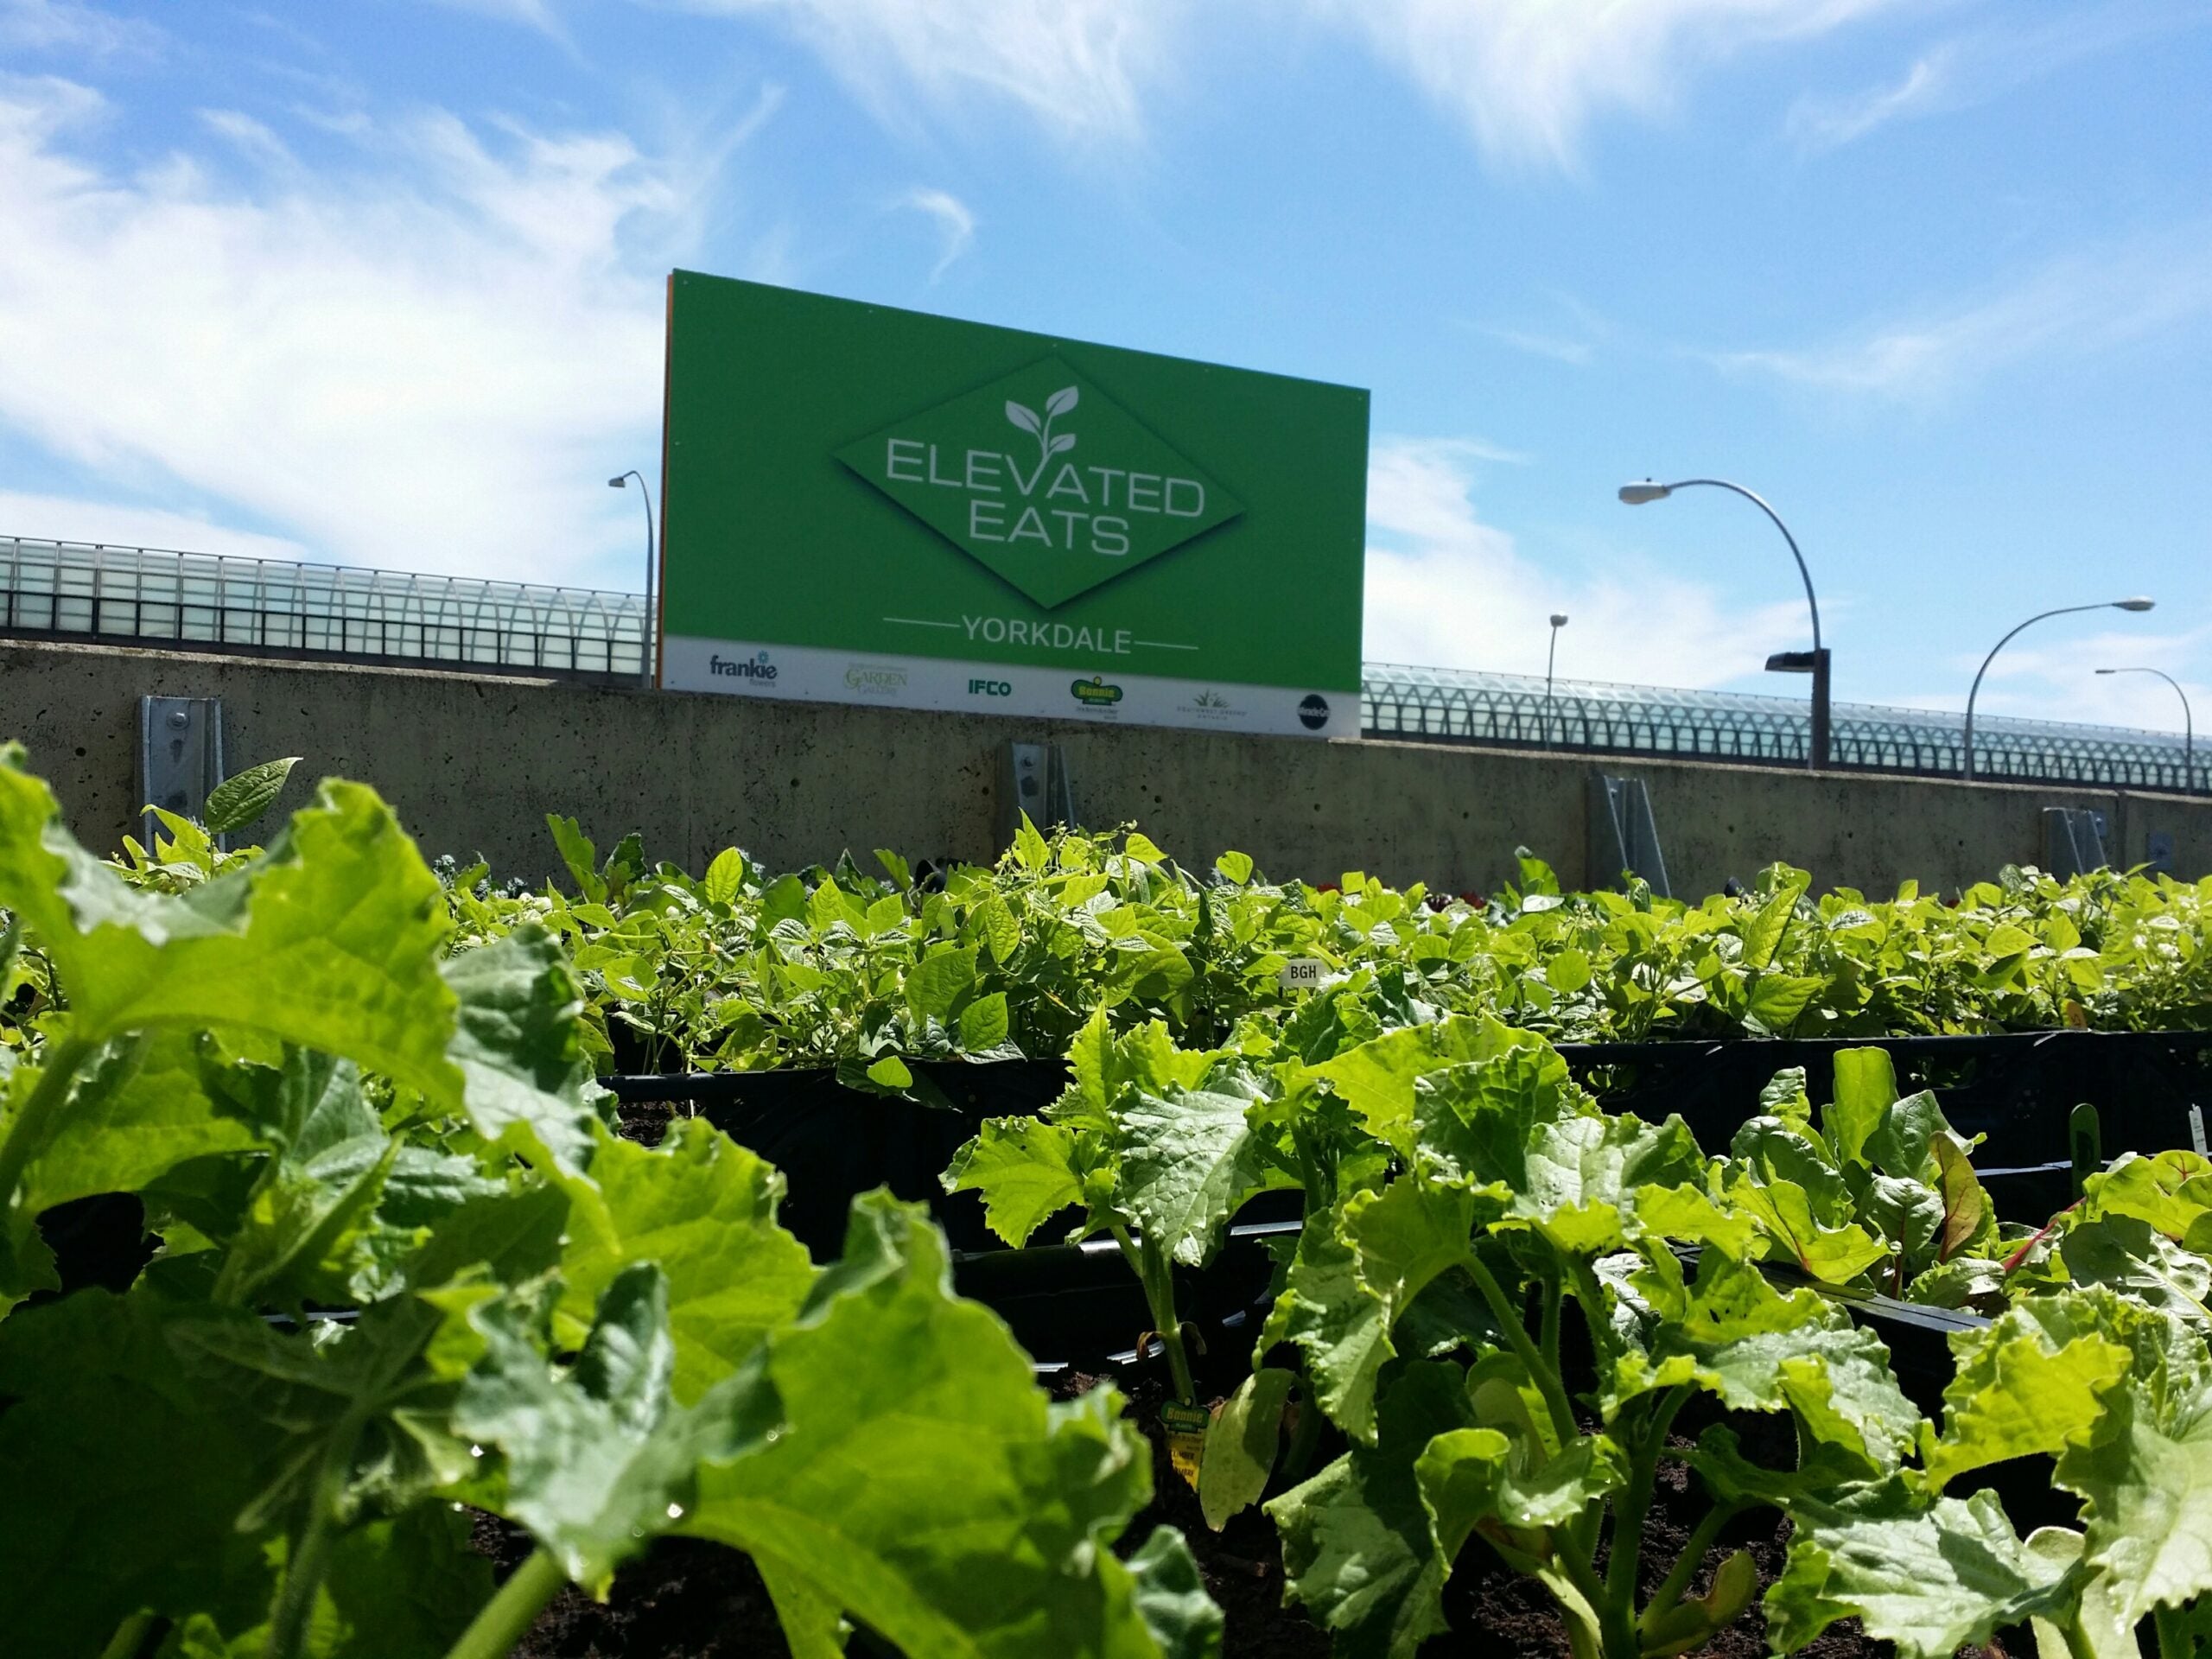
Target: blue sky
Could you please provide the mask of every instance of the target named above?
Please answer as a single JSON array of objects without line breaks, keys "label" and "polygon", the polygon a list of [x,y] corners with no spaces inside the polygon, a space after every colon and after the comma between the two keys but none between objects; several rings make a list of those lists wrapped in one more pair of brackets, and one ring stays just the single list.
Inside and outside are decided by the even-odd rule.
[{"label": "blue sky", "polygon": [[663,277],[672,264],[1372,388],[1368,653],[1388,659],[1541,672],[1548,612],[1564,609],[1563,676],[1789,691],[1757,671],[1767,651],[1808,644],[1802,595],[1781,541],[1750,505],[1709,490],[1632,511],[1612,499],[1623,479],[1719,474],[1762,490],[1797,531],[1820,590],[1840,697],[1960,707],[1980,655],[2015,620],[2047,607],[2150,593],[2159,609],[2054,620],[2010,647],[1983,695],[1990,710],[2175,728],[2173,694],[2149,676],[2093,678],[2095,665],[2144,663],[2212,688],[2212,12],[2194,0],[490,0],[111,5],[0,0],[0,531],[634,587],[643,526],[607,474],[657,464]]}]

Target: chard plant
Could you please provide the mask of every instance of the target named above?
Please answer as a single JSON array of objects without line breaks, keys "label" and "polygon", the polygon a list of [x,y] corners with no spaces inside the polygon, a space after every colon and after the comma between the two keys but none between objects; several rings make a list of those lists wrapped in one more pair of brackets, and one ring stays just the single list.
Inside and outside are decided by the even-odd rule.
[{"label": "chard plant", "polygon": [[[202,860],[168,845],[134,880],[71,839],[49,790],[0,753],[0,900],[41,971],[11,985],[36,993],[0,1066],[0,1627],[24,1653],[200,1659],[363,1659],[396,1653],[480,1659],[507,1652],[563,1584],[604,1597],[618,1568],[664,1533],[715,1540],[753,1557],[794,1651],[823,1659],[863,1624],[916,1659],[1200,1658],[1218,1650],[1221,1620],[1179,1535],[1161,1529],[1125,1561],[1110,1548],[1149,1495],[1150,1457],[1109,1390],[1053,1404],[996,1317],[951,1294],[947,1247],[920,1210],[873,1193],[855,1203],[843,1259],[819,1268],[775,1219],[782,1181],[761,1160],[695,1120],[652,1149],[615,1137],[591,1080],[578,980],[550,932],[524,925],[452,955],[448,896],[383,803],[364,786],[329,781],[264,851]],[[38,1221],[54,1206],[99,1192],[137,1195],[156,1254],[126,1289],[60,1289]],[[502,1585],[469,1544],[468,1508],[506,1517],[536,1543]]]}]

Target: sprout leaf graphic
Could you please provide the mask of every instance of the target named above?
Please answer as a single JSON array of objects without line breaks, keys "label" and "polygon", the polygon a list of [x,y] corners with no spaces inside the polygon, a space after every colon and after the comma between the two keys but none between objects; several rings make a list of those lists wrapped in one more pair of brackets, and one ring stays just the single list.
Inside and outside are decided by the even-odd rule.
[{"label": "sprout leaf graphic", "polygon": [[1079,391],[1077,386],[1069,385],[1052,394],[1046,404],[1046,417],[1055,417],[1073,409],[1078,402]]},{"label": "sprout leaf graphic", "polygon": [[1019,401],[1007,400],[1004,410],[1010,423],[1037,438],[1039,445],[1039,475],[1052,457],[1074,448],[1077,436],[1071,432],[1055,435],[1051,429],[1054,419],[1073,409],[1079,400],[1079,387],[1071,385],[1052,393],[1046,402],[1043,417]]},{"label": "sprout leaf graphic", "polygon": [[1047,455],[1061,454],[1075,447],[1077,435],[1070,432],[1052,437],[1047,447]]},{"label": "sprout leaf graphic", "polygon": [[1010,400],[1005,405],[1007,417],[1012,423],[1033,435],[1041,435],[1042,429],[1039,416],[1033,410],[1021,404]]}]

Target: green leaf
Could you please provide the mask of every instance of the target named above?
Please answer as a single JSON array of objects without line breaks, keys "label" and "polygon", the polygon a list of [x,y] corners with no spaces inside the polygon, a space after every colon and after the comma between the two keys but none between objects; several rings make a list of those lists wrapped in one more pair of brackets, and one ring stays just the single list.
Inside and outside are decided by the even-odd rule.
[{"label": "green leaf", "polygon": [[678,1404],[691,1405],[747,1358],[768,1332],[795,1317],[816,1276],[806,1249],[775,1221],[785,1187],[783,1177],[763,1160],[700,1118],[677,1119],[658,1149],[651,1150],[601,1128],[588,1180],[569,1179],[571,1209],[555,1333],[572,1347],[582,1342],[602,1298],[623,1274],[639,1263],[656,1263],[666,1281],[669,1327],[675,1356],[671,1387]]},{"label": "green leaf", "polygon": [[1630,1467],[1629,1454],[1608,1434],[1599,1433],[1579,1439],[1554,1458],[1526,1436],[1512,1436],[1490,1427],[1451,1430],[1433,1439],[1416,1462],[1415,1473],[1444,1560],[1448,1563],[1482,1521],[1492,1520],[1509,1529],[1527,1531],[1564,1525],[1627,1483]]},{"label": "green leaf", "polygon": [[702,1460],[730,1459],[776,1431],[775,1399],[754,1370],[728,1376],[690,1410],[677,1406],[671,1395],[677,1356],[669,1333],[666,1281],[656,1264],[640,1262],[622,1268],[608,1283],[579,1358],[565,1370],[550,1365],[531,1332],[527,1301],[513,1292],[487,1302],[470,1314],[486,1351],[464,1383],[453,1417],[458,1430],[503,1450],[506,1466],[500,1510],[526,1528],[556,1557],[569,1579],[603,1599],[616,1567],[687,1509]]},{"label": "green leaf", "polygon": [[907,975],[906,984],[907,1000],[917,1016],[944,1020],[976,978],[977,953],[974,947],[940,949],[924,957]]},{"label": "green leaf", "polygon": [[595,1087],[583,1040],[582,994],[556,940],[536,924],[524,924],[502,938],[451,958],[442,970],[456,1007],[455,1027],[448,1055],[466,1082],[461,1103],[472,1125],[487,1141],[539,1154],[558,1169],[574,1174],[590,1157],[594,1118],[586,1091]]},{"label": "green leaf", "polygon": [[976,1135],[959,1149],[941,1180],[947,1193],[974,1190],[982,1193],[988,1226],[1009,1245],[1020,1248],[1046,1219],[1065,1207],[1081,1202],[1083,1193],[1076,1164],[1076,1137],[1069,1130],[1045,1120],[1017,1117],[985,1120]]},{"label": "green leaf", "polygon": [[2212,1292],[2212,1262],[2176,1244],[2146,1222],[2132,1217],[2113,1215],[2069,1229],[2059,1240],[2059,1255],[2070,1278],[2078,1285],[2106,1285],[2150,1307],[2182,1318],[2201,1333],[2212,1332],[2212,1313],[2207,1312],[2206,1299]]},{"label": "green leaf", "polygon": [[1198,1494],[1206,1524],[1217,1532],[1233,1515],[1259,1500],[1273,1469],[1280,1443],[1282,1415],[1295,1375],[1281,1368],[1262,1367],[1254,1371],[1221,1406],[1207,1431],[1199,1475]]},{"label": "green leaf", "polygon": [[1224,1612],[1206,1592],[1203,1576],[1183,1535],[1173,1527],[1160,1526],[1128,1560],[1135,1608],[1163,1659],[1218,1659],[1226,1627]]},{"label": "green leaf", "polygon": [[868,1080],[886,1089],[895,1090],[905,1090],[912,1086],[913,1077],[911,1071],[902,1059],[894,1055],[887,1055],[874,1061],[865,1069],[865,1075]]},{"label": "green leaf", "polygon": [[1983,1329],[1954,1333],[1950,1338],[1955,1372],[1944,1389],[1945,1414],[1942,1437],[1924,1449],[1923,1462],[1932,1491],[1940,1489],[1960,1472],[2026,1455],[2056,1456],[2075,1440],[2085,1438],[2104,1414],[2104,1397],[2130,1368],[2131,1351],[2102,1333],[2114,1297],[2106,1291],[2036,1298],[2021,1301]]},{"label": "green leaf", "polygon": [[2212,1588],[2212,1401],[2202,1391],[2161,1407],[2146,1389],[2124,1384],[2112,1391],[2104,1417],[2088,1440],[2070,1442],[2057,1463],[2057,1484],[2084,1498],[2085,1564],[2101,1572],[2105,1592],[2121,1621],[2131,1625],[2158,1608],[2183,1606]]},{"label": "green leaf", "polygon": [[1452,1562],[1437,1538],[1419,1471],[1419,1459],[1437,1436],[1473,1427],[1461,1371],[1455,1365],[1423,1362],[1408,1365],[1382,1403],[1376,1448],[1357,1448],[1264,1507],[1281,1533],[1287,1600],[1303,1605],[1315,1622],[1332,1633],[1337,1659],[1410,1659],[1423,1641],[1448,1629],[1441,1607],[1441,1588]]},{"label": "green leaf", "polygon": [[1764,1599],[1770,1642],[1778,1651],[1795,1651],[1838,1618],[1856,1615],[1874,1640],[1892,1643],[1902,1659],[1948,1659],[1961,1645],[1984,1643],[1997,1629],[2063,1608],[2068,1600],[2065,1568],[2021,1543],[1996,1496],[1987,1491],[1917,1506],[1893,1480],[1828,1510],[1807,1503],[1792,1514],[1794,1529],[1785,1570]]},{"label": "green leaf", "polygon": [[994,890],[975,912],[985,944],[994,960],[1003,965],[1013,957],[1021,944],[1021,930],[1010,906],[1001,893]]},{"label": "green leaf", "polygon": [[1868,1047],[1838,1050],[1834,1058],[1834,1097],[1823,1116],[1827,1137],[1839,1165],[1869,1162],[1864,1149],[1868,1140],[1880,1126],[1890,1106],[1897,1099],[1894,1067],[1886,1049]]},{"label": "green leaf", "polygon": [[1798,903],[1809,885],[1809,876],[1799,871],[1785,882],[1741,925],[1742,961],[1748,969],[1763,969],[1770,967]]},{"label": "green leaf", "polygon": [[1529,1095],[1530,1109],[1551,1116],[1568,1109],[1562,1101],[1579,1096],[1564,1063],[1539,1036],[1511,1029],[1489,1016],[1453,1016],[1433,1023],[1395,1028],[1313,1068],[1313,1074],[1328,1080],[1373,1133],[1406,1155],[1411,1152],[1417,1080],[1427,1074],[1471,1061],[1511,1058],[1519,1065],[1532,1069],[1533,1081],[1523,1088],[1516,1074],[1515,1096]]},{"label": "green leaf", "polygon": [[2081,1214],[2088,1220],[2120,1215],[2145,1221],[2171,1239],[2184,1241],[2212,1210],[2212,1161],[2195,1153],[2176,1149],[2149,1157],[2130,1153],[2122,1156],[2111,1168],[2091,1174],[2085,1182]]},{"label": "green leaf", "polygon": [[20,749],[0,754],[0,903],[17,912],[50,955],[68,994],[73,1037],[90,1042],[159,1025],[234,1028],[354,1058],[444,1105],[456,1102],[461,1080],[444,1053],[454,1020],[452,995],[435,970],[448,925],[441,887],[383,802],[365,786],[331,780],[262,855],[179,897],[133,888],[69,837],[47,785],[20,770]]},{"label": "green leaf", "polygon": [[1190,1266],[1204,1266],[1218,1249],[1229,1222],[1249,1198],[1277,1181],[1246,1118],[1254,1093],[1170,1088],[1163,1096],[1134,1091],[1122,1098],[1115,1146],[1122,1159],[1118,1205],[1147,1241]]},{"label": "green leaf", "polygon": [[1021,823],[1014,843],[1013,850],[1017,861],[1023,869],[1034,873],[1041,873],[1048,868],[1051,861],[1050,849],[1025,811],[1021,815]]},{"label": "green leaf", "polygon": [[272,1586],[258,1541],[233,1523],[274,1476],[287,1446],[204,1371],[181,1364],[171,1337],[185,1323],[259,1326],[248,1313],[172,1307],[140,1289],[125,1297],[89,1289],[0,1322],[0,1394],[12,1402],[0,1415],[0,1468],[6,1471],[6,1500],[0,1503],[0,1624],[14,1652],[53,1656],[99,1653],[124,1612],[141,1608],[175,1618],[202,1611],[238,1630],[264,1616]]},{"label": "green leaf", "polygon": [[596,848],[575,818],[549,814],[545,819],[564,863],[580,894],[592,902],[603,902],[608,895],[607,883],[600,877]]},{"label": "green leaf", "polygon": [[1236,851],[1224,851],[1215,860],[1215,868],[1233,884],[1241,887],[1249,882],[1255,868],[1254,861],[1247,855]]},{"label": "green leaf", "polygon": [[1007,1039],[1009,1026],[1007,995],[1000,990],[975,999],[959,1014],[958,1026],[961,1047],[972,1052],[994,1049]]},{"label": "green leaf", "polygon": [[747,870],[747,863],[742,853],[735,848],[728,848],[718,853],[707,867],[702,884],[703,893],[710,903],[727,906],[732,903],[741,891]]},{"label": "green leaf", "polygon": [[[2099,1575],[2090,1575],[2077,1586],[2078,1604],[2073,1617],[2063,1628],[2050,1617],[2037,1615],[2031,1619],[2039,1659],[2142,1659],[2133,1629],[2113,1603],[2107,1580]],[[2073,1569],[2082,1558],[2085,1541],[2081,1533],[2063,1527],[2046,1527],[2031,1533],[2025,1541],[2027,1550],[2063,1571]]]},{"label": "green leaf", "polygon": [[1823,1225],[1815,1215],[1809,1195],[1793,1181],[1776,1181],[1762,1184],[1745,1178],[1741,1172],[1732,1172],[1724,1188],[1726,1198],[1757,1220],[1777,1254],[1785,1256],[1803,1272],[1827,1283],[1843,1285],[1889,1255],[1888,1246],[1853,1223],[1834,1228]]},{"label": "green leaf", "polygon": [[202,1086],[200,1041],[194,1033],[175,1027],[119,1041],[80,1074],[54,1135],[26,1172],[20,1205],[32,1217],[54,1205],[103,1192],[137,1192],[173,1168],[193,1158],[250,1150],[257,1143],[247,1123],[219,1113]]},{"label": "green leaf", "polygon": [[296,756],[265,762],[246,769],[224,780],[208,794],[200,816],[206,829],[213,835],[222,836],[241,830],[264,816],[274,804],[300,758]]},{"label": "green leaf", "polygon": [[1055,1406],[1035,1387],[1027,1361],[993,1313],[950,1295],[947,1249],[920,1211],[874,1193],[855,1201],[844,1261],[824,1274],[799,1322],[769,1338],[765,1372],[785,1404],[786,1433],[734,1462],[706,1470],[681,1529],[788,1567],[911,1659],[1007,1659],[1046,1653],[1071,1659],[1144,1655],[1152,1651],[1133,1573],[1111,1554],[1112,1540],[1150,1495],[1149,1447],[1118,1415],[1110,1390]]},{"label": "green leaf", "polygon": [[879,848],[874,849],[874,855],[889,876],[895,887],[903,891],[913,887],[913,879],[911,867],[906,860],[894,850]]}]

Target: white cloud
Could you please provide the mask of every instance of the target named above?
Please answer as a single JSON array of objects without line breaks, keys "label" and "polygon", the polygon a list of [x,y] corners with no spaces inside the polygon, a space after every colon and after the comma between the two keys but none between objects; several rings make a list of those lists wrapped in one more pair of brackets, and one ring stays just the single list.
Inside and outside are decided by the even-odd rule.
[{"label": "white cloud", "polygon": [[1832,149],[1852,143],[1888,122],[1936,107],[1953,89],[1953,48],[1940,48],[1915,61],[1899,81],[1842,99],[1806,98],[1791,109],[1786,130],[1803,147],[1813,149]]},{"label": "white cloud", "polygon": [[296,562],[312,556],[302,544],[288,538],[237,530],[192,513],[92,499],[0,489],[0,536],[43,541],[67,541],[123,549],[149,549]]},{"label": "white cloud", "polygon": [[1140,84],[1163,66],[1165,25],[1182,0],[687,0],[695,10],[734,15],[776,16],[812,46],[880,116],[897,120],[906,109],[901,86],[911,85],[939,110],[957,111],[982,93],[1011,100],[1064,137],[1078,142],[1135,140],[1142,133]]},{"label": "white cloud", "polygon": [[121,53],[148,56],[157,53],[166,40],[162,29],[143,21],[117,17],[76,0],[0,0],[0,47],[13,50],[44,52],[76,51],[99,57]]},{"label": "white cloud", "polygon": [[1762,373],[1821,390],[1906,399],[1930,397],[2027,358],[2052,353],[2089,353],[2128,345],[2212,313],[2212,226],[2056,260],[2014,285],[1961,305],[1866,327],[1840,339],[1810,348],[1744,350],[1713,353],[1712,360],[1726,370]]},{"label": "white cloud", "polygon": [[[2192,678],[2188,667],[2212,640],[2212,627],[2162,632],[2149,618],[2137,626],[2108,613],[2103,626],[2089,613],[2050,620],[2005,646],[1988,669],[1975,702],[1977,721],[1986,715],[2133,728],[2178,734],[2183,729],[2183,704],[2173,686],[2153,674],[2130,672],[2100,677],[2098,668],[2155,668],[2178,681],[2195,711],[2212,710],[2212,685]],[[1961,711],[1987,645],[1949,660],[1955,683],[1948,690],[1909,691],[1878,700],[1898,707]]]},{"label": "white cloud", "polygon": [[1370,660],[1541,675],[1544,671],[1551,612],[1564,611],[1570,618],[1560,638],[1559,677],[1697,688],[1726,683],[1758,668],[1770,651],[1796,643],[1805,626],[1802,606],[1783,600],[1760,607],[1726,606],[1717,591],[1643,568],[1594,580],[1561,576],[1522,554],[1511,535],[1481,521],[1470,497],[1478,452],[1450,441],[1385,438],[1376,441],[1370,455],[1364,649]]},{"label": "white cloud", "polygon": [[1808,150],[1828,149],[1854,142],[1893,121],[1957,111],[1987,102],[2089,57],[2141,44],[2155,37],[2205,26],[2212,19],[2195,0],[2081,0],[2039,17],[2025,7],[2000,10],[1993,24],[1945,41],[1921,56],[1895,81],[1842,98],[1808,95],[1793,106],[1785,126],[1789,134]]},{"label": "white cloud", "polygon": [[930,276],[933,283],[971,246],[976,223],[975,213],[961,200],[944,189],[917,188],[907,193],[899,205],[924,213],[937,222],[942,238],[941,254]]},{"label": "white cloud", "polygon": [[1309,0],[1318,11],[1364,31],[1380,54],[1467,125],[1488,159],[1509,166],[1573,169],[1578,160],[1584,129],[1596,115],[1617,108],[1650,115],[1669,109],[1697,66],[1754,45],[1821,35],[1897,0]]},{"label": "white cloud", "polygon": [[[281,168],[244,187],[220,183],[188,152],[133,174],[88,159],[83,149],[102,109],[96,95],[66,82],[0,84],[0,422],[139,499],[175,486],[294,534],[313,556],[347,563],[527,579],[631,584],[635,508],[611,498],[603,480],[624,465],[652,465],[660,403],[664,247],[632,257],[625,245],[682,225],[698,184],[609,132],[548,136],[512,125],[490,137],[440,111],[365,128],[352,172],[313,177]],[[219,122],[230,139],[267,152],[251,128]],[[61,535],[118,533],[47,520]]]}]

